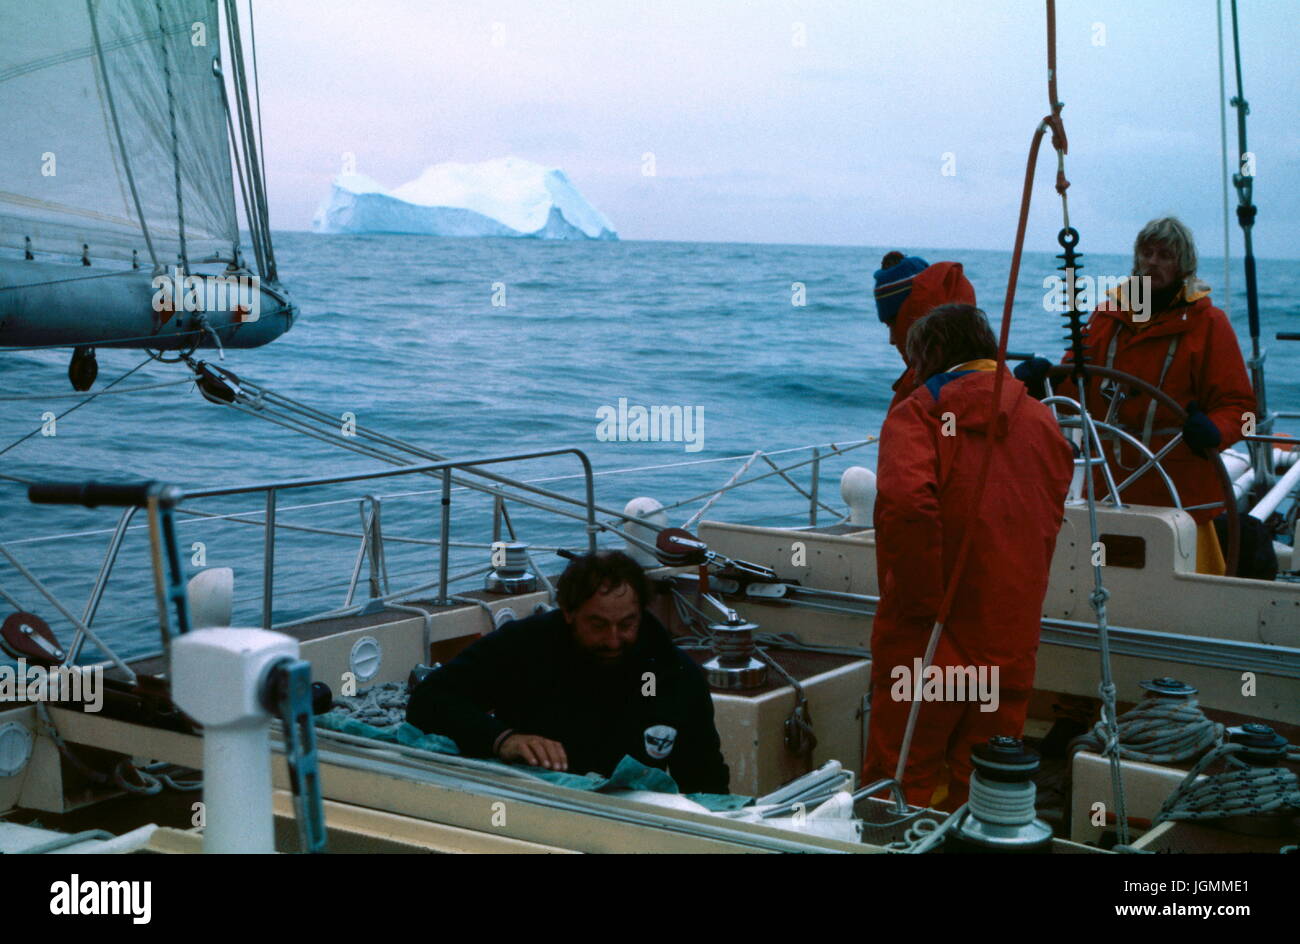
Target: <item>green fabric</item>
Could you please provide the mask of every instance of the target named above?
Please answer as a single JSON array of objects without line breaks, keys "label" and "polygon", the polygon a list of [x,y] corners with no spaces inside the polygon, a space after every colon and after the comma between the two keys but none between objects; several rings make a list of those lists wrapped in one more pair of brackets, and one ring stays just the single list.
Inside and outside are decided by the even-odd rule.
[{"label": "green fabric", "polygon": [[[530,767],[523,768],[530,774],[548,783],[580,790],[595,792],[619,790],[638,790],[674,794],[681,792],[667,771],[645,765],[634,758],[625,755],[608,778],[592,772],[582,775]],[[460,755],[459,747],[450,739],[437,734],[426,734],[407,722],[382,728],[354,720],[338,713],[331,712],[315,716],[317,726],[347,734],[443,754]],[[684,796],[712,811],[725,811],[743,808],[754,801],[750,797],[727,794],[693,793]],[[486,763],[517,770],[522,765],[509,765],[493,760],[485,760]]]},{"label": "green fabric", "polygon": [[637,790],[676,794],[680,792],[677,785],[670,775],[661,769],[646,766],[635,759],[625,755],[608,778],[595,773],[589,773],[584,775],[536,769],[530,771],[542,779],[554,784],[590,791],[621,790]]},{"label": "green fabric", "polygon": [[686,798],[700,804],[710,811],[719,812],[735,810],[749,806],[754,803],[754,798],[749,796],[729,794],[697,793],[685,794]]},{"label": "green fabric", "polygon": [[381,728],[358,721],[340,713],[330,712],[315,716],[315,722],[317,726],[347,734],[406,746],[438,753],[458,755],[460,751],[453,741],[443,736],[424,733],[411,724],[404,722],[399,725]]}]

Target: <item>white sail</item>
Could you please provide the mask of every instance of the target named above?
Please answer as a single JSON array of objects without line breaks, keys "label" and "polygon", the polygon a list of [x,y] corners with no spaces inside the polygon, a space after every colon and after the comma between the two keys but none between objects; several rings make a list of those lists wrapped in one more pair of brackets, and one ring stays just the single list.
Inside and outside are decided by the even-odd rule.
[{"label": "white sail", "polygon": [[5,126],[0,138],[0,246],[44,252],[80,254],[87,245],[92,260],[138,258],[141,266],[172,266],[183,253],[190,263],[212,258],[233,259],[238,233],[221,77],[213,67],[221,55],[217,0],[45,0],[39,3],[0,3],[0,110]]}]

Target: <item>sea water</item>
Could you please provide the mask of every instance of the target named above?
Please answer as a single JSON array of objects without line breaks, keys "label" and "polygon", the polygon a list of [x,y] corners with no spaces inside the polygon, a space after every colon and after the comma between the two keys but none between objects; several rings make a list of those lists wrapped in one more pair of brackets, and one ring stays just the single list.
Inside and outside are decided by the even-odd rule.
[{"label": "sea water", "polygon": [[[32,480],[154,478],[193,488],[361,471],[385,465],[342,449],[350,421],[454,459],[468,459],[567,447],[583,449],[597,469],[596,501],[615,510],[641,494],[671,503],[717,490],[757,451],[861,440],[878,434],[901,364],[874,312],[872,274],[887,247],[454,239],[398,235],[330,236],[285,232],[275,242],[281,277],[301,311],[293,330],[266,348],[201,356],[278,392],[319,408],[337,421],[328,444],[204,400],[190,384],[100,398],[56,421],[55,435],[36,435],[0,456],[0,472]],[[359,546],[360,529],[359,495],[380,496],[392,589],[426,584],[437,579],[438,481],[405,476],[356,486],[280,492],[278,520],[317,531],[278,530],[275,551],[275,620],[291,619],[343,604]],[[0,539],[80,617],[120,510],[32,507],[19,484],[0,480]],[[263,550],[260,494],[184,505],[245,518],[184,521],[178,535],[186,568],[234,567],[237,624],[260,625]],[[77,403],[66,380],[67,351],[0,352],[0,398],[37,394],[37,399],[0,400],[0,449]],[[159,648],[144,517],[138,515],[94,623],[127,658]],[[1272,408],[1300,409],[1300,344],[1274,341],[1275,332],[1300,329],[1300,262],[1260,260],[1258,284]],[[1043,306],[1057,261],[1051,251],[1026,253],[1016,291],[1009,348],[1060,357],[1063,319]],[[809,500],[776,475],[719,497],[705,518],[798,526],[809,524]],[[960,260],[996,330],[1008,281],[1009,253],[902,247],[931,261]],[[582,522],[510,504],[512,522],[544,571],[562,566],[552,548],[586,546]],[[576,459],[567,456],[492,467],[576,497],[583,493]],[[452,540],[485,545],[490,539],[490,502],[458,489],[453,495]],[[66,643],[73,630],[6,562],[0,561],[0,588],[51,622]],[[820,498],[840,510],[839,476],[849,465],[875,466],[874,445],[821,462]],[[98,389],[145,359],[142,352],[101,350]],[[1231,271],[1230,313],[1244,351],[1250,351],[1240,262]],[[1132,268],[1127,256],[1085,254],[1081,274],[1123,276]],[[185,377],[183,366],[150,363],[118,386],[133,387]],[[490,563],[487,548],[458,547],[452,574]],[[1203,257],[1201,272],[1222,306],[1223,262]],[[703,500],[670,511],[671,523],[682,524]],[[807,491],[809,465],[789,473]],[[744,478],[772,471],[760,458]],[[366,597],[368,572],[363,565],[357,599]],[[808,458],[806,451],[779,456],[782,463]],[[481,586],[478,576],[456,588]]]}]

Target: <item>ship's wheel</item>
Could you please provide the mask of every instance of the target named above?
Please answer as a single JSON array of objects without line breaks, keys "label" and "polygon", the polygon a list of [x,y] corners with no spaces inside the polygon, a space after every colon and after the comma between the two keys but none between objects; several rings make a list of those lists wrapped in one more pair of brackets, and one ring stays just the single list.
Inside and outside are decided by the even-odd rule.
[{"label": "ship's wheel", "polygon": [[[1142,475],[1132,474],[1117,483],[1109,464],[1103,461],[1098,465],[1105,481],[1106,501],[1115,506],[1122,504],[1122,491],[1140,478],[1152,473],[1159,476],[1169,493],[1174,508],[1182,508],[1181,500],[1172,480],[1161,464],[1161,459],[1182,440],[1181,430],[1156,453],[1124,429],[1094,418],[1090,421],[1098,437],[1105,436],[1132,447],[1141,457],[1135,470],[1142,470]],[[1234,488],[1220,454],[1216,449],[1206,460],[1214,464],[1223,494],[1227,518],[1227,547],[1225,551],[1226,574],[1236,576],[1240,542],[1240,521]],[[1147,395],[1171,411],[1180,425],[1187,419],[1187,412],[1166,393],[1150,383],[1133,375],[1108,367],[1087,365],[1088,374]],[[1049,379],[1059,380],[1069,376],[1073,369],[1071,364],[1053,365],[1048,374]],[[1064,406],[1077,412],[1078,403],[1070,398],[1055,396],[1043,400],[1049,405]],[[1076,416],[1059,418],[1063,429],[1080,429],[1083,421]]]}]

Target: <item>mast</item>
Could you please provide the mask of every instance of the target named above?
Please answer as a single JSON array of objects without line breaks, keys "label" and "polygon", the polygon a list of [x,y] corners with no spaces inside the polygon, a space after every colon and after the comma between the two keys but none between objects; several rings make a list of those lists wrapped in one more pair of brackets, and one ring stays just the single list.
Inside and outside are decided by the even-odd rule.
[{"label": "mast", "polygon": [[256,119],[253,113],[236,0],[225,0],[224,4],[228,39],[226,51],[229,55],[230,77],[234,95],[233,110],[229,98],[225,99],[230,125],[231,143],[241,178],[241,189],[246,217],[260,274],[271,282],[278,281],[270,231],[268,203],[265,190],[264,165],[260,156],[260,103]]}]

